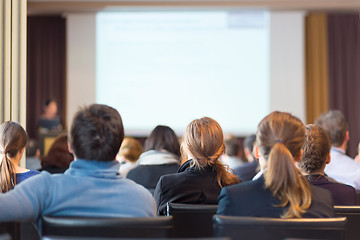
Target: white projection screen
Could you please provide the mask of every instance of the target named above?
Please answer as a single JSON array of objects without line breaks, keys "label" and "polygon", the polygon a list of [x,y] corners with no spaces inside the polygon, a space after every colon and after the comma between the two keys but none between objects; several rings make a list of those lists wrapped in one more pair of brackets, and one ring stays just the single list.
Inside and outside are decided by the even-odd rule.
[{"label": "white projection screen", "polygon": [[179,135],[183,133],[188,123],[194,119],[206,116],[213,118],[219,122],[225,132],[240,136],[254,133],[259,122],[269,111],[270,106],[269,73],[269,17],[267,12],[259,11],[167,11],[142,11],[101,12],[97,14],[96,25],[96,103],[108,104],[119,111],[123,119],[126,135],[145,136],[157,125],[166,125],[174,129]]}]

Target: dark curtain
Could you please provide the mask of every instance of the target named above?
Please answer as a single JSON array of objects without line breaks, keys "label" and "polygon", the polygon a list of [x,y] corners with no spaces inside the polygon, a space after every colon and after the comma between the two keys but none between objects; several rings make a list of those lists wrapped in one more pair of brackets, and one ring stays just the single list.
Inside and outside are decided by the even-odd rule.
[{"label": "dark curtain", "polygon": [[65,78],[66,74],[65,70],[66,52],[66,26],[65,19],[60,16],[29,16],[27,19],[27,103],[27,117],[26,121],[28,134],[32,138],[37,138],[38,130],[38,120],[43,111],[44,104],[47,99],[54,99],[58,105],[58,113],[64,127],[65,112],[66,112],[65,106],[66,94],[65,96],[66,83]]},{"label": "dark curtain", "polygon": [[329,14],[328,17],[329,60],[329,105],[330,109],[338,109],[343,112],[349,124],[350,139],[348,147],[348,154],[353,158],[356,154],[358,145],[360,138],[360,26],[359,13],[346,13],[342,14]]}]

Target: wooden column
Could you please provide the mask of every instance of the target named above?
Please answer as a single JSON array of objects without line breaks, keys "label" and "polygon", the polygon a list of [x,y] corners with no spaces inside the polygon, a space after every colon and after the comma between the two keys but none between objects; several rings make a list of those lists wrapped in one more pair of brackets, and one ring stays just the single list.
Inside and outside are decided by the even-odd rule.
[{"label": "wooden column", "polygon": [[26,33],[26,12],[27,0],[1,0],[0,7],[0,60],[0,119],[1,123],[8,120],[19,122],[25,129],[26,119]]}]

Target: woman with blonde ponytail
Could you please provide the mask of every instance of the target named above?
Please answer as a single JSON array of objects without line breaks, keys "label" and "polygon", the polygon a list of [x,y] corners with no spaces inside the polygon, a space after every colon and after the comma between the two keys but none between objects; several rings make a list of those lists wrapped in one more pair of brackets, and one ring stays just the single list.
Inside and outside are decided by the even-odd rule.
[{"label": "woman with blonde ponytail", "polygon": [[239,185],[223,188],[219,197],[218,214],[240,216],[274,217],[289,218],[314,217],[334,217],[332,198],[329,192],[321,188],[310,185],[306,178],[302,174],[295,164],[301,159],[302,149],[305,139],[305,127],[301,121],[297,118],[288,113],[280,112],[272,112],[261,121],[258,127],[254,151],[259,160],[263,174],[260,178]]},{"label": "woman with blonde ponytail", "polygon": [[29,177],[37,174],[40,172],[26,169],[20,167],[19,164],[20,161],[24,152],[27,141],[27,134],[25,130],[16,122],[9,121],[1,124],[0,127],[0,152],[1,156],[0,161],[0,192],[4,193],[10,190],[17,184]]},{"label": "woman with blonde ponytail", "polygon": [[217,204],[217,199],[222,187],[241,182],[236,176],[228,172],[224,165],[220,161],[220,157],[225,150],[223,133],[219,124],[214,120],[208,117],[204,117],[193,121],[187,126],[181,146],[181,151],[184,158],[188,160],[179,168],[178,173],[166,175],[161,177],[156,187],[154,195],[158,208],[158,215],[166,215],[166,207],[168,202],[196,204]]}]

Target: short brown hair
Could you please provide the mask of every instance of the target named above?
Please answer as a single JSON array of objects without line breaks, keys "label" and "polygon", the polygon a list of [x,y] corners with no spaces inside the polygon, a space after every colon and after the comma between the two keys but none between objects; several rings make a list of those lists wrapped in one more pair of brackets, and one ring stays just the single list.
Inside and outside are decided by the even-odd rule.
[{"label": "short brown hair", "polygon": [[132,162],[136,162],[141,154],[142,152],[142,146],[140,142],[134,138],[129,137],[125,137],[120,148],[119,155]]},{"label": "short brown hair", "polygon": [[306,141],[303,147],[303,153],[301,161],[299,163],[300,168],[307,173],[312,173],[321,170],[324,165],[326,164],[326,160],[329,154],[331,147],[330,141],[328,136],[326,132],[319,126],[314,125],[310,124],[306,126]]},{"label": "short brown hair", "polygon": [[316,119],[315,124],[319,126],[326,131],[330,139],[332,145],[336,147],[338,147],[342,145],[344,141],[346,134],[348,130],[348,124],[343,114],[338,110],[330,110],[330,111],[323,113]]},{"label": "short brown hair", "polygon": [[89,160],[106,161],[114,160],[122,142],[124,137],[124,131],[121,117],[117,110],[106,105],[97,104],[93,104],[83,108],[76,113],[72,123],[71,132],[70,143],[75,156],[78,158]]},{"label": "short brown hair", "polygon": [[240,148],[240,143],[238,139],[234,137],[232,137],[230,138],[225,140],[225,153],[229,156],[237,156],[239,152]]}]

